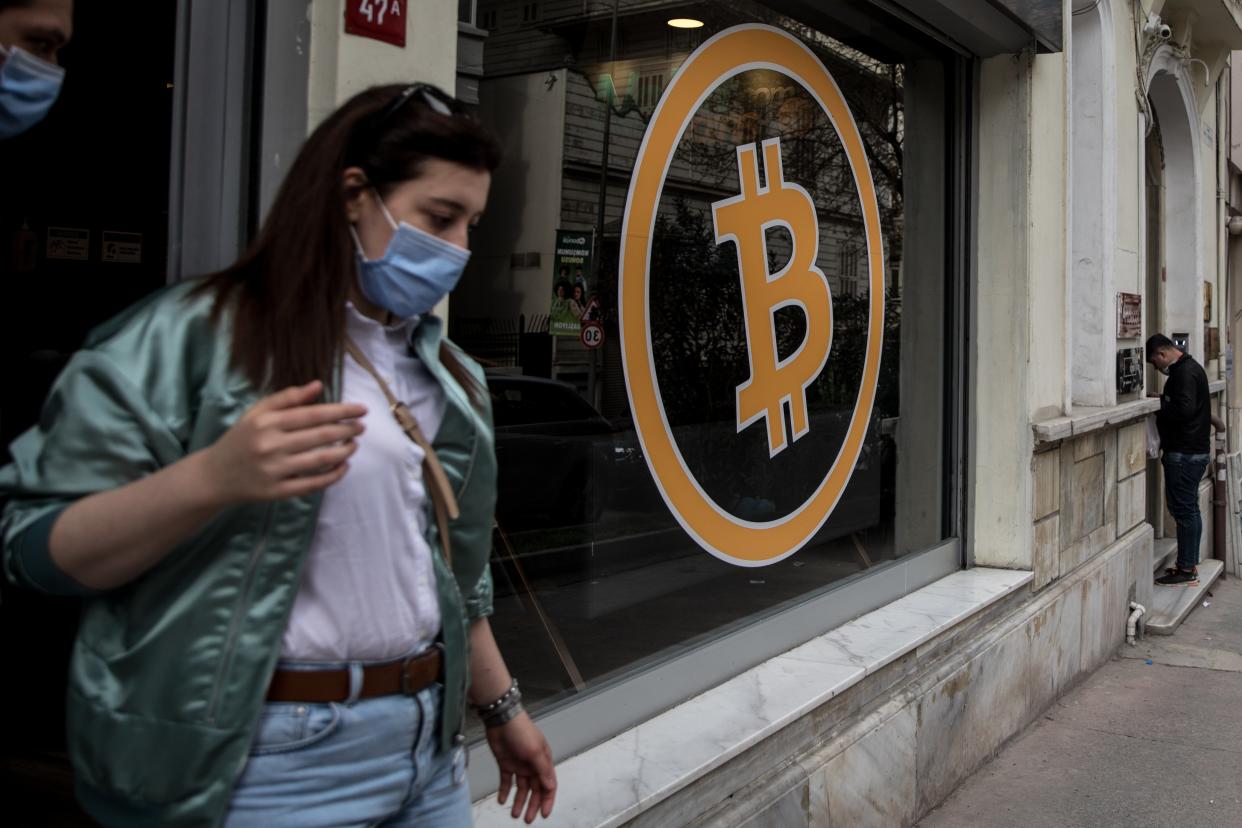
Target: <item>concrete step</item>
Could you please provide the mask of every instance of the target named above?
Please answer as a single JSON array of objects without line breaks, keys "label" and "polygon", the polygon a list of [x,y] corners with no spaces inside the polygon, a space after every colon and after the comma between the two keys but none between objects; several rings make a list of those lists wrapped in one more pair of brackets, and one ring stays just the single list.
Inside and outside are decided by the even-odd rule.
[{"label": "concrete step", "polygon": [[1223,571],[1223,562],[1215,559],[1205,559],[1198,564],[1200,584],[1195,587],[1178,587],[1155,585],[1152,606],[1146,617],[1145,632],[1155,635],[1172,635],[1194,608],[1202,603],[1209,589]]},{"label": "concrete step", "polygon": [[1176,538],[1155,538],[1153,546],[1153,571],[1157,577],[1164,574],[1164,570],[1175,565],[1177,554],[1177,543]]}]

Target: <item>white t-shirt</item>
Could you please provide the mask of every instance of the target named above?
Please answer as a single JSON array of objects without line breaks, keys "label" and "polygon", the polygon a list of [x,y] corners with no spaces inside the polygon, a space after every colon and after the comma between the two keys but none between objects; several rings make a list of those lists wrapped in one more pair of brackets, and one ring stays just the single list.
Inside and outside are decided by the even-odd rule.
[{"label": "white t-shirt", "polygon": [[[283,642],[282,660],[318,662],[373,661],[395,659],[433,643],[441,624],[431,549],[425,537],[429,516],[423,478],[424,452],[400,429],[376,380],[347,355],[344,362],[342,400],[366,405],[365,427],[345,478],[324,492],[318,523]],[[434,439],[443,418],[446,400],[444,390],[407,346],[417,319],[386,327],[360,313],[350,304],[347,308],[347,331],[399,399],[406,403],[430,441]]]}]

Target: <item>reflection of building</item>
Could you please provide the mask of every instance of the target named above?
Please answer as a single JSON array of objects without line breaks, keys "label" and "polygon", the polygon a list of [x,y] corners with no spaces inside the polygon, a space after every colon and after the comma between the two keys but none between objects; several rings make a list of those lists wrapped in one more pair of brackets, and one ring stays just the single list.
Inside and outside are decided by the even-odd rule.
[{"label": "reflection of building", "polygon": [[[497,325],[480,325],[480,317],[508,321],[545,315],[553,275],[549,266],[554,229],[560,227],[598,232],[596,271],[602,300],[614,314],[617,242],[630,169],[659,96],[692,49],[704,39],[703,29],[680,30],[668,27],[669,4],[656,2],[620,2],[614,27],[610,4],[573,2],[529,4],[512,0],[484,0],[477,5],[480,19],[493,23],[486,42],[479,92],[481,114],[500,131],[515,160],[498,173],[495,190],[525,194],[524,203],[493,210],[477,236],[481,249],[454,311],[459,331],[496,329]],[[775,72],[756,72],[713,93],[689,126],[669,171],[669,183],[686,208],[710,223],[710,203],[737,192],[736,146],[780,135],[784,145],[786,177],[807,187],[815,195],[821,226],[820,264],[835,292],[847,295],[860,293],[858,207],[841,147],[825,116],[797,83]],[[901,70],[824,39],[810,42],[837,74],[874,149],[873,164],[893,164],[901,139]],[[610,414],[618,412],[622,397],[615,328],[609,327],[610,336],[597,366],[589,374],[576,342],[559,341],[551,373],[585,387],[589,379],[601,386],[587,394]],[[752,2],[710,4],[712,29],[757,19],[804,32],[806,27]],[[900,266],[901,193],[882,177],[882,203],[890,233],[889,266],[895,280]],[[777,240],[770,247],[776,259],[788,256],[788,246]],[[608,143],[608,172],[601,176],[604,141]],[[663,208],[670,221],[676,217],[671,198]]]}]

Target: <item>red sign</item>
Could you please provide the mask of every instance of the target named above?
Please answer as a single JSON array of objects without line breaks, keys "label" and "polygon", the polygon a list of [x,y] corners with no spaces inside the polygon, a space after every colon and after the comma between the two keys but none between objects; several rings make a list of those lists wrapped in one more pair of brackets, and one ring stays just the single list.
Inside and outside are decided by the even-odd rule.
[{"label": "red sign", "polygon": [[604,329],[601,323],[597,321],[584,321],[581,326],[580,340],[583,345],[589,349],[595,349],[601,347],[604,341]]},{"label": "red sign", "polygon": [[345,9],[345,29],[346,33],[372,38],[404,48],[406,40],[406,0],[346,0]]}]

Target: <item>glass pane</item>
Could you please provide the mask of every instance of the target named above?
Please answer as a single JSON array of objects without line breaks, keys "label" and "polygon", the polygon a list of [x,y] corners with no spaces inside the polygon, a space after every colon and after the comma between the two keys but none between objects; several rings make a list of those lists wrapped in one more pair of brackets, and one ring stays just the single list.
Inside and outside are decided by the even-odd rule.
[{"label": "glass pane", "polygon": [[[488,366],[501,468],[494,558],[497,638],[534,709],[676,654],[945,537],[944,464],[948,63],[905,32],[886,49],[878,27],[854,38],[825,19],[796,21],[757,3],[700,4],[636,2],[611,3],[541,3],[539,27],[500,28],[488,39],[478,114],[499,134],[508,156],[494,177],[488,212],[474,237],[471,266],[451,301],[451,336]],[[856,125],[875,197],[864,198],[840,128],[803,81],[777,66],[744,67],[712,88],[694,108],[668,162],[650,238],[646,312],[651,364],[672,444],[701,492],[733,523],[772,526],[786,520],[812,498],[845,448],[863,383],[870,330],[881,343],[873,406],[859,414],[857,460],[837,503],[800,549],[771,565],[751,566],[704,549],[656,482],[630,405],[623,365],[618,285],[623,219],[631,177],[658,105],[691,54],[715,34],[758,22],[801,41],[829,73]],[[799,300],[754,304],[768,281],[780,284],[786,271],[829,304]],[[771,378],[789,365],[780,384],[794,388],[786,403],[739,390]],[[514,20],[523,4],[482,1],[479,14]],[[759,188],[781,190],[786,206],[761,207]],[[875,248],[869,247],[864,206],[871,204],[878,219]],[[728,206],[754,198],[755,207],[729,213]]]}]

